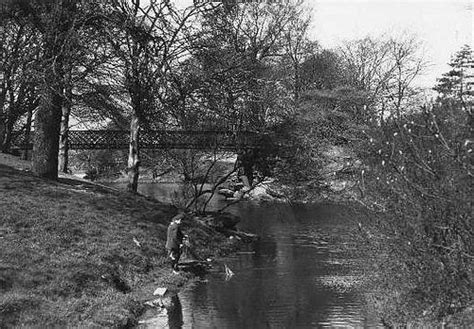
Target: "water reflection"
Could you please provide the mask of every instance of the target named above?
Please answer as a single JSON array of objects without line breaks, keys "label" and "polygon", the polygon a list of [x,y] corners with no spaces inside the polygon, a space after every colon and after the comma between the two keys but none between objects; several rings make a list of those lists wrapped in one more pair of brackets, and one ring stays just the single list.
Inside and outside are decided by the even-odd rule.
[{"label": "water reflection", "polygon": [[179,297],[176,293],[170,294],[167,293],[162,299],[162,302],[165,306],[165,308],[161,308],[157,305],[147,310],[143,318],[139,323],[138,328],[161,328],[178,329],[183,328],[183,309]]},{"label": "water reflection", "polygon": [[[382,327],[375,318],[365,310],[358,284],[361,275],[359,263],[367,260],[357,258],[350,252],[358,247],[350,232],[357,229],[357,218],[340,206],[300,206],[292,207],[280,204],[258,205],[244,202],[229,210],[242,217],[241,229],[258,234],[263,238],[251,246],[248,253],[241,253],[216,265],[207,280],[179,293],[177,297],[179,308],[155,318],[155,322],[142,327],[148,328],[343,328]],[[176,186],[159,184],[141,184],[141,192],[167,202],[171,202]],[[227,279],[224,264],[236,274]],[[217,207],[220,201],[216,199],[213,206]]]},{"label": "water reflection", "polygon": [[183,315],[182,306],[179,298],[177,294],[174,294],[171,298],[171,305],[173,306],[166,309],[168,318],[168,325],[170,329],[181,329],[184,323],[183,320]]},{"label": "water reflection", "polygon": [[324,207],[307,207],[293,208],[281,205],[264,208],[246,204],[235,210],[244,218],[243,228],[259,234],[264,238],[253,246],[255,253],[241,254],[226,261],[235,274],[231,281],[226,281],[223,265],[212,274],[208,281],[180,294],[183,305],[183,314],[184,328],[301,328],[324,327],[375,327],[379,324],[365,313],[360,294],[357,290],[358,264],[361,260],[351,259],[348,250],[355,247],[348,232],[353,224],[348,219],[338,215],[337,209]]}]

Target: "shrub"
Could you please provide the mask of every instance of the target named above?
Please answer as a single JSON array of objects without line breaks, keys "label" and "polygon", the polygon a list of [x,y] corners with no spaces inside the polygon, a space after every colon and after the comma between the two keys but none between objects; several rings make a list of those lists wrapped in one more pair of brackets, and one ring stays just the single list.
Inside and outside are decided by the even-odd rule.
[{"label": "shrub", "polygon": [[419,112],[388,121],[371,129],[367,143],[360,146],[359,151],[369,168],[361,172],[360,181],[373,205],[377,204],[383,218],[372,227],[381,234],[375,235],[370,246],[377,254],[376,266],[380,271],[373,281],[380,290],[374,299],[382,317],[391,325],[417,321],[438,321],[447,316],[463,310],[472,305],[473,255],[471,192],[472,180],[472,116],[459,103],[444,101],[431,106],[425,106]]}]

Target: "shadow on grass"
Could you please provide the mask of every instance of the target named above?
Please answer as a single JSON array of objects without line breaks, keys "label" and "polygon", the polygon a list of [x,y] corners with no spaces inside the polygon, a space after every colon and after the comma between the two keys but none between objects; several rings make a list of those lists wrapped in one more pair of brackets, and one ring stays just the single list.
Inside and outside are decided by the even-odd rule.
[{"label": "shadow on grass", "polygon": [[5,189],[3,188],[10,189],[15,189],[19,188],[31,190],[38,186],[42,185],[43,183],[42,181],[35,177],[29,172],[23,172],[7,166],[0,164],[0,188]]}]

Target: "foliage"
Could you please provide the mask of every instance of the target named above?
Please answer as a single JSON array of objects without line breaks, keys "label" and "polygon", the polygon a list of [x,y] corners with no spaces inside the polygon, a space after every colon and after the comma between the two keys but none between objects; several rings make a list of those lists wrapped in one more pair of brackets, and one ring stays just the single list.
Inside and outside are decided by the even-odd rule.
[{"label": "foliage", "polygon": [[[286,128],[289,132],[286,139],[288,153],[278,165],[278,179],[297,186],[303,184],[306,188],[305,194],[316,196],[332,182],[339,179],[351,182],[352,178],[346,176],[355,170],[360,162],[352,155],[352,151],[356,151],[360,141],[364,139],[363,131],[371,125],[382,123],[391,117],[407,114],[417,100],[418,90],[413,87],[413,80],[422,73],[424,62],[419,55],[420,44],[414,37],[382,37],[377,39],[368,37],[348,43],[336,51],[316,50],[301,63],[301,96],[298,100],[295,114],[287,116]],[[338,146],[349,160],[349,165],[340,163],[335,166],[330,164],[336,160],[332,150],[334,145]]]},{"label": "foliage", "polygon": [[[413,39],[403,40],[397,39],[379,40],[365,39],[348,45],[337,57],[341,61],[333,66],[342,68],[343,79],[336,80],[322,57],[312,56],[303,64],[327,69],[328,84],[316,80],[302,96],[295,116],[288,118],[281,130],[287,133],[283,138],[287,143],[290,157],[279,159],[277,173],[281,182],[292,182],[305,187],[305,193],[319,194],[324,187],[325,147],[338,144],[356,152],[363,165],[350,177],[360,186],[362,202],[381,213],[373,218],[367,234],[368,244],[376,261],[367,268],[373,274],[372,299],[386,324],[391,326],[404,325],[408,323],[437,323],[442,318],[466,309],[472,304],[472,261],[473,255],[471,211],[472,161],[472,115],[464,103],[448,97],[440,98],[437,103],[419,108],[416,89],[412,85],[413,81],[422,71],[424,63],[418,56],[417,42]],[[301,189],[295,189],[295,195],[301,198]],[[331,87],[318,88],[318,84]]]},{"label": "foliage", "polygon": [[195,65],[201,72],[200,77],[203,82],[199,91],[203,101],[200,107],[205,109],[205,117],[209,118],[213,117],[225,126],[230,127],[238,131],[244,130],[261,131],[278,119],[287,109],[285,96],[289,93],[273,75],[276,58],[284,52],[285,29],[289,22],[297,19],[300,12],[299,6],[287,3],[276,6],[253,3],[243,6],[236,6],[229,10],[224,7],[219,7],[214,10],[203,15],[202,20],[202,29],[198,37],[191,45],[191,51],[195,60]]},{"label": "foliage", "polygon": [[103,177],[112,177],[123,171],[126,166],[124,161],[125,155],[122,150],[78,150],[80,151],[71,152],[70,159],[70,168],[76,171],[85,171],[87,178],[91,179],[95,179]]},{"label": "foliage", "polygon": [[[473,264],[474,253],[471,198],[473,160],[472,155],[472,122],[460,103],[446,100],[432,105],[425,106],[418,112],[388,121],[383,126],[374,126],[366,132],[371,136],[367,144],[359,145],[359,155],[365,159],[366,169],[361,173],[360,184],[366,189],[367,197],[382,210],[383,219],[372,230],[381,233],[370,242],[378,254],[375,266],[381,273],[376,282],[382,290],[378,295],[382,316],[390,325],[398,325],[413,321],[437,321],[446,316],[460,311],[472,304]],[[386,251],[380,255],[380,250]]]},{"label": "foliage", "polygon": [[[200,20],[202,28],[198,31],[189,46],[191,57],[177,64],[174,70],[167,72],[166,87],[160,99],[167,117],[167,126],[193,130],[205,129],[218,130],[232,130],[237,134],[242,131],[258,132],[264,135],[272,131],[272,127],[282,122],[293,109],[291,92],[293,87],[287,87],[283,81],[287,79],[282,73],[282,63],[278,63],[278,58],[285,55],[294,41],[288,24],[291,22],[309,24],[300,20],[301,9],[299,5],[285,4],[275,6],[250,3],[245,6],[237,6],[230,8],[219,6],[201,15]],[[257,171],[262,175],[268,175],[274,163],[275,150],[270,146],[272,141],[263,141],[262,147],[256,153],[238,149],[239,164],[248,169],[246,175],[252,180],[251,170]],[[203,175],[202,170],[191,170],[199,161],[193,152],[173,152],[180,157],[180,166],[190,181],[196,180],[195,174],[199,171],[198,177]],[[298,42],[306,42],[306,27],[298,36]],[[210,192],[202,188],[193,188],[198,194]],[[211,169],[215,164],[212,160],[209,164]],[[293,55],[298,56],[306,56],[299,53]]]},{"label": "foliage", "polygon": [[301,91],[294,114],[287,115],[283,123],[274,127],[274,144],[280,145],[280,151],[276,153],[276,162],[274,174],[283,183],[291,188],[293,196],[299,199],[317,198],[326,187],[328,177],[336,178],[337,172],[328,172],[326,166],[329,160],[327,155],[328,149],[335,145],[350,149],[352,141],[359,139],[360,132],[368,120],[367,106],[370,102],[369,93],[365,90],[352,85],[349,74],[344,58],[335,52],[326,50],[318,50],[311,54],[301,65],[300,83]]},{"label": "foliage", "polygon": [[308,91],[309,90],[330,90],[340,86],[349,85],[350,83],[348,72],[344,67],[344,63],[340,55],[334,51],[326,49],[320,49],[322,50],[312,53],[301,65],[301,80],[300,82],[302,90]]},{"label": "foliage", "polygon": [[275,168],[273,174],[284,184],[291,188],[292,197],[305,200],[317,198],[327,186],[328,177],[336,178],[339,170],[328,172],[327,165],[331,160],[328,152],[334,145],[349,149],[353,146],[353,142],[360,138],[360,131],[364,125],[363,116],[352,109],[357,109],[359,104],[365,102],[365,94],[351,88],[338,87],[332,90],[311,90],[302,95],[298,109],[299,113],[281,125],[275,127],[274,144],[278,146],[274,159]]},{"label": "foliage", "polygon": [[452,69],[446,73],[438,80],[438,84],[433,89],[439,93],[442,98],[453,98],[461,102],[465,107],[471,111],[474,103],[474,79],[473,81],[474,63],[473,52],[469,45],[465,45],[461,50],[456,53],[453,59],[449,64]]}]

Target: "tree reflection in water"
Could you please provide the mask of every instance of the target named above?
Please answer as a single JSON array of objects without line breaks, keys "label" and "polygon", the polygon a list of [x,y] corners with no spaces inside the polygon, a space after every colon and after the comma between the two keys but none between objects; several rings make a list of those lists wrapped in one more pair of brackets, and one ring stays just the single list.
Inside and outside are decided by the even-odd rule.
[{"label": "tree reflection in water", "polygon": [[178,329],[182,328],[183,324],[183,312],[181,303],[178,295],[177,294],[173,294],[170,298],[171,298],[171,306],[166,309],[168,318],[168,325],[170,329]]},{"label": "tree reflection in water", "polygon": [[357,276],[358,268],[357,263],[365,260],[359,259],[352,259],[346,248],[353,248],[350,231],[355,222],[342,211],[340,206],[307,206],[291,207],[287,205],[255,206],[240,206],[239,213],[243,219],[243,229],[259,234],[262,238],[254,247],[255,253],[244,253],[225,261],[236,274],[227,282],[221,266],[218,272],[211,275],[206,283],[199,284],[191,290],[181,292],[180,297],[183,304],[184,328],[271,328],[352,327],[377,326],[377,322],[365,313],[360,292],[355,289],[339,290],[329,282],[339,282],[341,278]]}]

